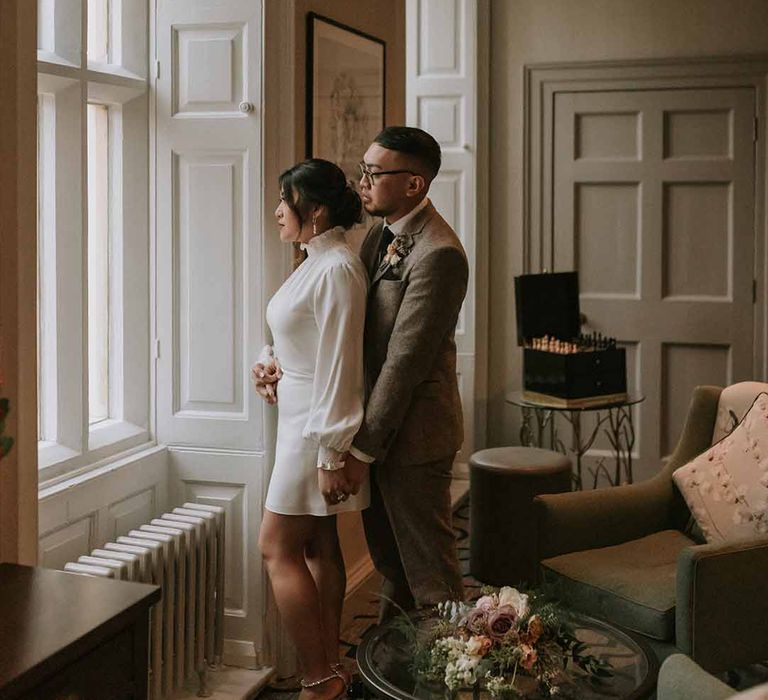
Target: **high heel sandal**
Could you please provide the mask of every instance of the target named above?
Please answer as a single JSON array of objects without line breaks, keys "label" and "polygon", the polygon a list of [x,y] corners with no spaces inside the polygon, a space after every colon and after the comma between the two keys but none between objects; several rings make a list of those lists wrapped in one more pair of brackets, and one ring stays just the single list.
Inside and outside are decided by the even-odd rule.
[{"label": "high heel sandal", "polygon": [[348,690],[352,684],[353,680],[351,672],[349,670],[343,663],[339,662],[330,665],[330,667],[343,681]]},{"label": "high heel sandal", "polygon": [[339,664],[335,664],[331,666],[332,674],[314,681],[308,682],[303,679],[300,679],[300,684],[303,689],[308,689],[317,687],[334,679],[339,679],[342,681],[343,687],[340,692],[328,699],[329,700],[340,700],[346,697],[349,686],[345,677],[333,667]]}]

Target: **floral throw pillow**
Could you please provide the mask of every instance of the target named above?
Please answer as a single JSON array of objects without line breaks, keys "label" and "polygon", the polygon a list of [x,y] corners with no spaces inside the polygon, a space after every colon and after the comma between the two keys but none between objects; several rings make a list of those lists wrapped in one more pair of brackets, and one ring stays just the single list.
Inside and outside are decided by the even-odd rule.
[{"label": "floral throw pillow", "polygon": [[768,393],[761,393],[733,431],[705,452],[674,472],[673,477],[708,542],[726,542],[768,534]]}]

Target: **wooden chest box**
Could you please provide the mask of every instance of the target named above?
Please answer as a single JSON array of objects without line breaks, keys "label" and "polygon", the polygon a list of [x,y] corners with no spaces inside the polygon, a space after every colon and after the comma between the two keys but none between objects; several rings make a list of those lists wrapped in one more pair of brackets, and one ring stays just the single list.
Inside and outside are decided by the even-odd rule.
[{"label": "wooden chest box", "polygon": [[523,346],[523,395],[530,400],[561,406],[578,408],[626,400],[626,354],[624,349],[616,347],[616,340],[597,334],[581,335],[578,276],[576,272],[522,275],[515,278],[515,288],[518,344]]}]

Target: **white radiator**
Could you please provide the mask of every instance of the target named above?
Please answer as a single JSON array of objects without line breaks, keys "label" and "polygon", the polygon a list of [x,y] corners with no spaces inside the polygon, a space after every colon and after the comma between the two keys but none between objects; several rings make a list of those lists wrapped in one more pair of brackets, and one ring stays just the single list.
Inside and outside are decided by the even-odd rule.
[{"label": "white radiator", "polygon": [[73,573],[149,583],[162,586],[162,600],[152,608],[150,628],[150,697],[154,700],[166,698],[192,674],[196,672],[200,685],[198,695],[207,696],[207,667],[221,665],[223,649],[225,518],[223,508],[194,503],[185,504],[111,542],[65,565],[64,569]]}]

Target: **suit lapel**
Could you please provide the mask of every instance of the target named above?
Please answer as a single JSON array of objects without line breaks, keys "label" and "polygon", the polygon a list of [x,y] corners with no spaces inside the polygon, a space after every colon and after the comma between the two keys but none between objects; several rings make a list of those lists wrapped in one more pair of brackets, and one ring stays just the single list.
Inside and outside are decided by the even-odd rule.
[{"label": "suit lapel", "polygon": [[365,254],[363,260],[369,275],[369,279],[373,280],[377,272],[378,262],[378,252],[381,241],[384,225],[382,220],[373,226],[364,245]]}]

